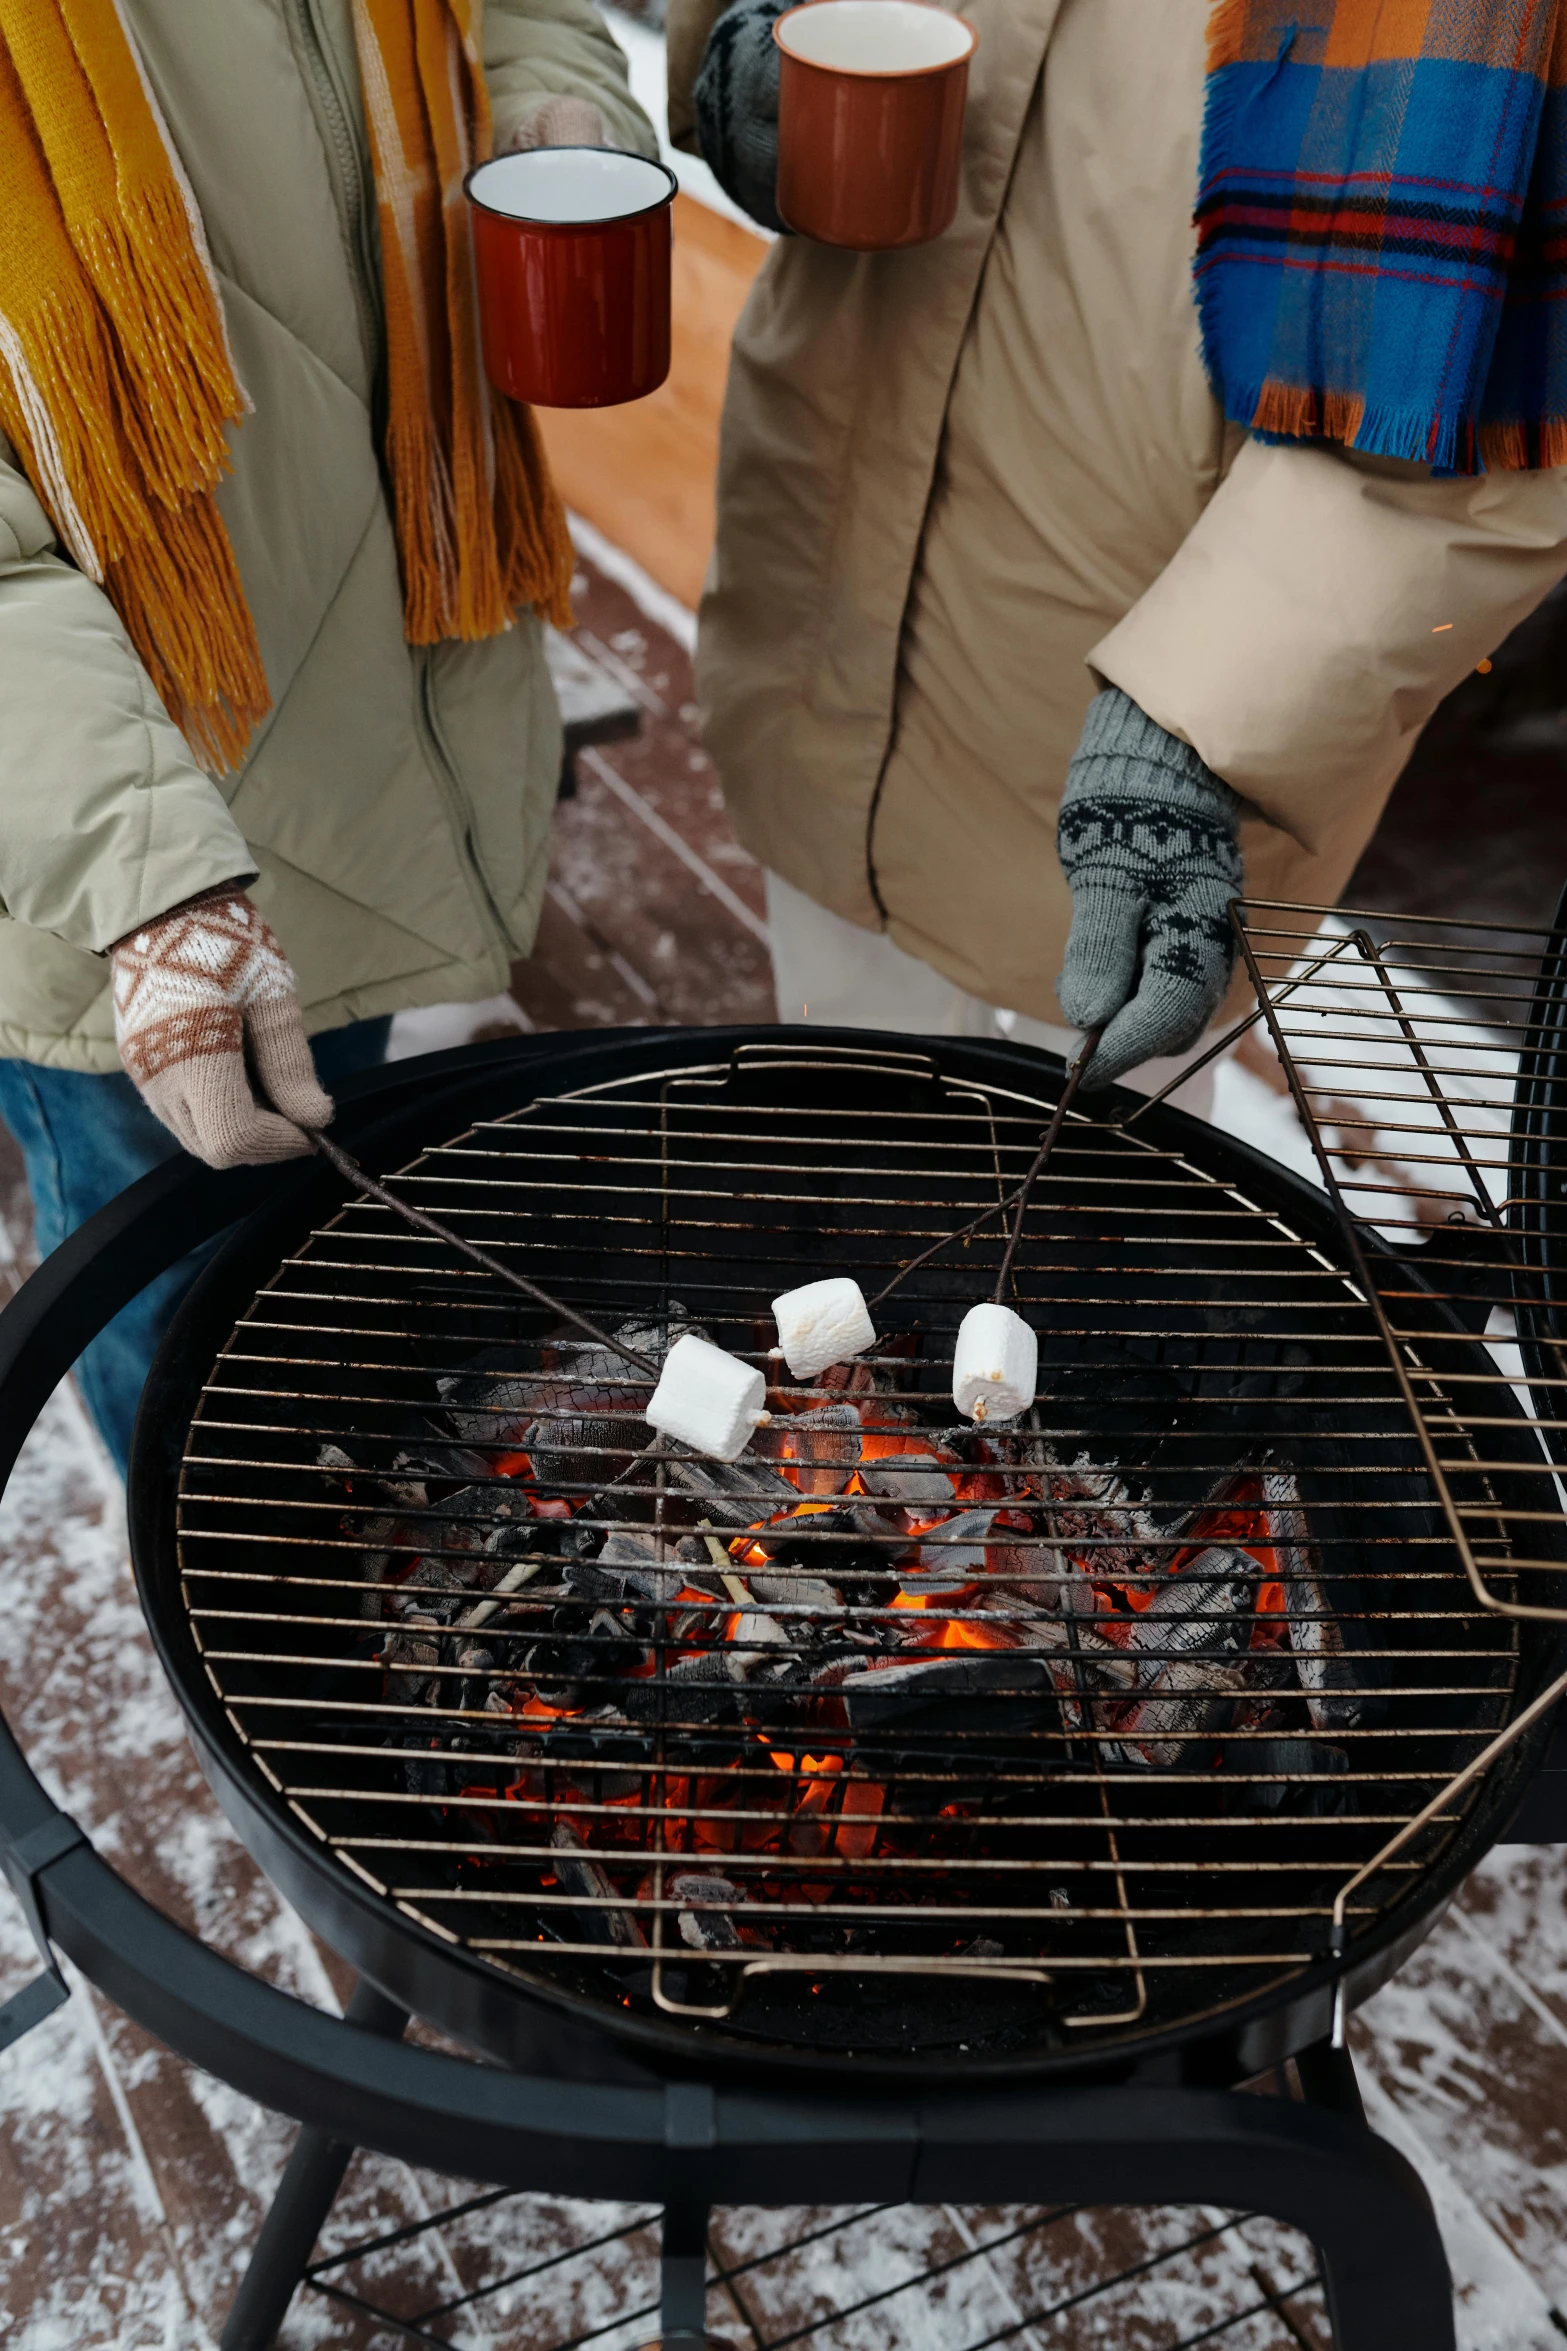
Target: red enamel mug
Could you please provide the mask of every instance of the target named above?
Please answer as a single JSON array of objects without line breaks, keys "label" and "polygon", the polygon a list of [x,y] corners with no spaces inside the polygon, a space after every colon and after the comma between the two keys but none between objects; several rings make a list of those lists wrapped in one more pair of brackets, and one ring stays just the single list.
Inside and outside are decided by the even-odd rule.
[{"label": "red enamel mug", "polygon": [[611,406],[644,397],[666,380],[671,356],[671,206],[678,182],[664,164],[603,147],[557,147],[498,155],[467,174],[465,190],[471,206],[483,356],[488,378],[503,395],[535,406],[573,408]]},{"label": "red enamel mug", "polygon": [[791,229],[815,241],[858,251],[893,250],[928,242],[950,227],[958,202],[969,67],[978,39],[972,25],[928,0],[806,0],[777,19],[773,36],[780,54],[778,212]]}]

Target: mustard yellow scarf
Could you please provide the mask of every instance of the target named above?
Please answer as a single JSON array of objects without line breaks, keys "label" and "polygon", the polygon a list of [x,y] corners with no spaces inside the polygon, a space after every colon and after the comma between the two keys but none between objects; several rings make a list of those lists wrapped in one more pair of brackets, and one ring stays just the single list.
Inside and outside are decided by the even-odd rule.
[{"label": "mustard yellow scarf", "polygon": [[[115,0],[0,0],[0,421],[72,559],[108,592],[165,704],[203,762],[217,773],[236,764],[270,700],[250,614],[213,491],[227,464],[226,427],[245,413],[200,215]],[[393,486],[409,642],[494,636],[524,604],[559,622],[568,617],[571,546],[531,414],[491,393],[479,363],[462,175],[489,152],[490,119],[470,0],[353,0],[381,228],[389,390],[386,457]]]}]

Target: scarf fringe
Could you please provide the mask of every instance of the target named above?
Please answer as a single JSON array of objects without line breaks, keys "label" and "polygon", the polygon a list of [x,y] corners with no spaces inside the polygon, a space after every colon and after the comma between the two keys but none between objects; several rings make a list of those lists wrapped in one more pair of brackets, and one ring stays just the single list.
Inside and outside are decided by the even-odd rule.
[{"label": "scarf fringe", "polygon": [[173,181],[142,191],[115,216],[99,216],[80,230],[77,252],[113,324],[122,367],[132,394],[121,412],[149,489],[170,509],[211,486],[230,466],[225,426],[246,412],[212,291],[194,250],[181,191]]},{"label": "scarf fringe", "polygon": [[510,606],[530,608],[541,619],[561,631],[572,628],[571,585],[577,563],[564,506],[552,476],[534,413],[497,395],[492,395],[496,472],[496,504],[506,601]]},{"label": "scarf fringe", "polygon": [[93,307],[50,293],[22,320],[10,322],[15,344],[6,381],[0,378],[0,410],[7,432],[27,460],[27,470],[79,566],[101,585],[107,567],[125,554],[147,528],[144,492],[119,428],[131,405]]},{"label": "scarf fringe", "polygon": [[1462,417],[1434,418],[1427,410],[1368,405],[1357,395],[1269,381],[1259,388],[1237,387],[1227,393],[1226,414],[1263,440],[1279,442],[1331,441],[1364,453],[1421,465],[1440,475],[1472,472],[1476,457],[1500,471],[1540,470],[1567,464],[1567,416],[1532,422],[1487,422],[1476,428]]},{"label": "scarf fringe", "polygon": [[256,637],[228,534],[210,493],[202,492],[153,530],[108,569],[107,591],[163,703],[209,774],[220,775],[240,765],[253,730],[272,705]]}]

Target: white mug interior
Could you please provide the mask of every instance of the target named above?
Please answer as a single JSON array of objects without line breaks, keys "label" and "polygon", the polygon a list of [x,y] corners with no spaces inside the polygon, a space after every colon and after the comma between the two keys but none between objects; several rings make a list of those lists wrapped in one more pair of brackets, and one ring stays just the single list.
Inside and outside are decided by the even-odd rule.
[{"label": "white mug interior", "polygon": [[665,200],[671,193],[670,175],[659,164],[611,149],[564,147],[505,153],[476,169],[469,182],[470,197],[490,210],[519,220],[557,225],[588,225],[636,215]]},{"label": "white mug interior", "polygon": [[778,41],[790,54],[805,62],[845,72],[868,74],[909,74],[951,65],[969,55],[975,41],[971,27],[942,8],[919,4],[919,0],[816,0],[792,11],[778,23]]}]

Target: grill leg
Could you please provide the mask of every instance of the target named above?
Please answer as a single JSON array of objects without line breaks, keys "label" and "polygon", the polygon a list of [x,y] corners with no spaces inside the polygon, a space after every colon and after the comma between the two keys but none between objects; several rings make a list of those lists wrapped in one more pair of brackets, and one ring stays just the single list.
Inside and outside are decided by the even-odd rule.
[{"label": "grill leg", "polygon": [[1298,2053],[1295,2062],[1306,2103],[1336,2112],[1357,2123],[1365,2124],[1366,2118],[1351,2055],[1347,2047],[1336,2047],[1327,2039]]},{"label": "grill leg", "polygon": [[[1367,2120],[1349,2049],[1325,2040],[1297,2054],[1295,2064],[1306,2103],[1333,2112],[1363,2127]],[[1334,2349],[1361,2342],[1363,2323],[1345,2271],[1358,2263],[1358,2251],[1316,2248]],[[1421,2261],[1416,2292],[1425,2287],[1429,2270],[1445,2276],[1445,2259],[1433,2264]],[[1368,2213],[1368,2233],[1380,2241],[1376,2216]],[[1385,2245],[1373,2258],[1385,2258]]]},{"label": "grill leg", "polygon": [[[355,2148],[310,2127],[302,2127],[223,2329],[219,2351],[268,2351],[304,2272]],[[400,2038],[408,2022],[408,2013],[361,1978],[345,2013],[348,2022],[391,2039]]]},{"label": "grill leg", "polygon": [[706,2244],[710,2209],[705,2200],[679,2199],[665,2204],[661,2256],[661,2351],[703,2351],[709,2340],[706,2331]]}]

